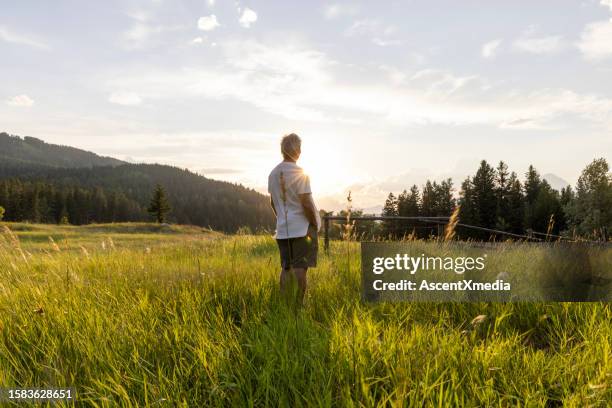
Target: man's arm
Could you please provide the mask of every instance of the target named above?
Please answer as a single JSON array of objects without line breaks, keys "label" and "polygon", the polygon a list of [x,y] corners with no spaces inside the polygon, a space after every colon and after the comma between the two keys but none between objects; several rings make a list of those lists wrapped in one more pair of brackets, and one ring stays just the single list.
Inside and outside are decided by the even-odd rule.
[{"label": "man's arm", "polygon": [[304,210],[305,215],[311,225],[318,227],[317,222],[316,213],[316,209],[310,193],[305,194],[299,194],[300,201],[302,206]]},{"label": "man's arm", "polygon": [[270,204],[274,214],[277,217],[278,216],[277,213],[272,197],[270,197]]}]

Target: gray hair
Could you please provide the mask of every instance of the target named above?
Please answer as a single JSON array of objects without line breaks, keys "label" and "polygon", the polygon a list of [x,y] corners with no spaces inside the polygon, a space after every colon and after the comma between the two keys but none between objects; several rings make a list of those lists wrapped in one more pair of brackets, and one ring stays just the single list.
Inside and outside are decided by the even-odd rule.
[{"label": "gray hair", "polygon": [[299,136],[294,133],[286,135],[282,138],[281,143],[281,151],[284,157],[294,160],[297,160],[299,153],[301,149],[301,140]]}]

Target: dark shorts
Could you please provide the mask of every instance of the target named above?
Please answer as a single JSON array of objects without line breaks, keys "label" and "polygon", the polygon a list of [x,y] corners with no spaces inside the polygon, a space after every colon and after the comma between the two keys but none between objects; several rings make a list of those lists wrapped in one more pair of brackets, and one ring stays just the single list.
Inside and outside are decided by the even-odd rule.
[{"label": "dark shorts", "polygon": [[276,239],[279,249],[282,269],[316,267],[318,250],[318,241],[317,232],[315,227],[310,226],[308,230],[308,235],[304,237],[285,239]]}]

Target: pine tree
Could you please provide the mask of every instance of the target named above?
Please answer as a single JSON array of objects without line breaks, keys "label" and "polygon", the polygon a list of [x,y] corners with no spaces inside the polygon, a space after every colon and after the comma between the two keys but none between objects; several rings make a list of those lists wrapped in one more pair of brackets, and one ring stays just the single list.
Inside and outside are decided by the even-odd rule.
[{"label": "pine tree", "polygon": [[501,160],[496,170],[496,188],[495,186],[497,203],[496,216],[496,229],[507,231],[510,227],[509,218],[509,203],[510,185],[508,177],[508,166]]},{"label": "pine tree", "polygon": [[612,229],[612,176],[608,164],[605,159],[601,158],[595,160],[586,167],[579,178],[576,187],[575,198],[569,203],[564,206],[570,218],[572,225],[576,227],[577,233],[583,235],[603,239],[607,239]]},{"label": "pine tree", "polygon": [[8,207],[9,200],[10,194],[9,196],[8,182],[4,182],[0,184],[0,206],[7,207]]},{"label": "pine tree", "polygon": [[150,213],[153,215],[158,223],[164,223],[167,215],[171,209],[166,197],[166,194],[164,189],[161,185],[157,184],[152,197],[148,211]]},{"label": "pine tree", "polygon": [[532,222],[531,228],[536,231],[544,233],[549,231],[557,235],[561,230],[565,229],[565,219],[562,208],[559,193],[551,187],[547,181],[543,180],[540,185],[536,199],[531,208]]},{"label": "pine tree", "polygon": [[[389,193],[388,197],[383,208],[382,213],[383,216],[398,216],[398,206],[397,200],[393,193]],[[395,220],[383,220],[383,232],[385,236],[389,237],[395,237],[397,234],[397,225]]]},{"label": "pine tree", "polygon": [[[405,189],[397,198],[397,212],[399,216],[406,216],[406,207],[408,199],[408,192]],[[398,233],[399,235],[403,236],[407,233],[410,223],[408,220],[402,220],[397,223],[399,224]]]},{"label": "pine tree", "polygon": [[420,193],[418,188],[415,184],[410,188],[410,192],[406,196],[405,200],[402,206],[398,208],[400,216],[405,216],[414,217],[420,215],[420,209],[419,205],[420,199]]},{"label": "pine tree", "polygon": [[[417,186],[413,185],[408,193],[405,189],[398,198],[398,215],[406,217],[416,217],[420,215],[420,194]],[[409,220],[405,220],[400,223],[402,227],[400,232],[402,235],[411,233],[415,223]]]},{"label": "pine tree", "polygon": [[525,198],[525,228],[535,230],[537,231],[537,227],[540,223],[538,219],[536,219],[535,208],[535,203],[538,197],[542,185],[542,181],[538,172],[532,165],[530,165],[526,174],[525,175],[526,179],[524,184]]},{"label": "pine tree", "polygon": [[423,188],[421,203],[421,214],[425,216],[435,216],[436,206],[436,187],[434,186],[435,182],[433,183],[427,179],[427,181]]},{"label": "pine tree", "polygon": [[469,176],[462,182],[460,193],[459,204],[461,207],[461,222],[467,224],[473,225],[476,224],[476,217],[474,205],[474,200],[473,187],[472,182]]},{"label": "pine tree", "polygon": [[473,201],[477,225],[482,227],[489,228],[495,227],[497,204],[495,189],[495,171],[484,159],[472,180],[473,192]]},{"label": "pine tree", "polygon": [[522,234],[523,232],[525,213],[525,206],[522,186],[515,172],[512,172],[508,180],[508,186],[507,201],[508,209],[505,218],[509,228],[509,231],[516,234]]},{"label": "pine tree", "polygon": [[453,187],[452,178],[445,179],[439,184],[434,182],[433,185],[435,193],[434,216],[450,216],[454,209],[456,204],[455,200],[453,196]]},{"label": "pine tree", "polygon": [[539,174],[532,164],[530,165],[526,174],[526,179],[524,185],[526,203],[529,205],[534,203],[537,197],[540,186],[542,181]]}]

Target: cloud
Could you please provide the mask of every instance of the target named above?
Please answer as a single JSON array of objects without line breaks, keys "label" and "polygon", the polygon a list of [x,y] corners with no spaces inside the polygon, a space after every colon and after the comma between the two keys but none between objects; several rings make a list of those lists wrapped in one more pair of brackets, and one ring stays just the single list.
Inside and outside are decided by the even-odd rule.
[{"label": "cloud", "polygon": [[151,15],[150,11],[140,10],[142,9],[135,9],[137,10],[132,10],[125,13],[126,15],[132,19],[143,23],[151,20]]},{"label": "cloud", "polygon": [[378,20],[370,19],[363,19],[355,21],[345,32],[345,36],[346,35],[350,37],[355,36],[371,35],[386,36],[391,34],[395,32],[396,28],[390,25],[385,25]]},{"label": "cloud", "polygon": [[146,11],[141,11],[137,10],[126,14],[135,22],[130,27],[122,33],[122,41],[121,46],[127,50],[133,50],[142,49],[148,46],[160,44],[160,34],[173,31],[181,30],[185,28],[184,26],[170,26],[153,23],[152,14]]},{"label": "cloud", "polygon": [[[582,53],[585,58],[591,60],[600,60],[612,56],[612,21],[601,21],[587,24],[581,35],[580,39],[576,45]],[[612,0],[609,0],[611,4]]]},{"label": "cloud", "polygon": [[112,103],[127,106],[135,106],[141,104],[142,100],[140,96],[136,93],[132,92],[114,92],[109,96],[108,101]]},{"label": "cloud", "polygon": [[154,70],[116,79],[108,85],[116,89],[129,89],[148,99],[192,98],[196,100],[234,100],[246,103],[264,112],[280,116],[286,119],[362,126],[375,123],[379,126],[401,127],[434,124],[455,126],[486,125],[503,128],[560,128],[575,120],[587,121],[595,125],[612,126],[612,100],[589,94],[579,94],[566,89],[545,89],[537,91],[504,91],[494,84],[475,75],[459,75],[447,70],[427,69],[414,72],[386,66],[387,76],[376,75],[374,80],[348,83],[337,79],[351,76],[357,68],[341,64],[322,52],[306,46],[277,43],[271,45],[252,40],[237,40],[220,43],[222,57],[216,64],[205,67],[194,66],[181,69]]},{"label": "cloud", "polygon": [[497,40],[493,40],[486,43],[482,46],[482,50],[481,52],[483,57],[488,59],[492,58],[496,55],[500,45],[501,45],[502,41],[501,39],[495,39]]},{"label": "cloud", "polygon": [[34,105],[34,100],[29,97],[29,96],[25,94],[21,94],[8,99],[6,102],[8,106],[23,107],[30,107]]},{"label": "cloud", "polygon": [[245,8],[242,12],[242,14],[239,19],[239,24],[243,27],[248,28],[255,22],[256,22],[258,17],[256,12],[251,9],[247,8]]},{"label": "cloud", "polygon": [[513,44],[516,49],[525,52],[535,54],[551,54],[558,53],[567,47],[563,36],[556,35],[537,37],[535,35],[535,27],[531,27],[523,33]]},{"label": "cloud", "polygon": [[124,38],[126,48],[130,49],[139,48],[143,46],[145,42],[153,31],[147,24],[141,23],[136,23],[129,29],[123,33],[123,40]]},{"label": "cloud", "polygon": [[204,42],[204,38],[200,36],[199,37],[195,37],[191,42],[194,44],[202,44]]},{"label": "cloud", "polygon": [[401,45],[401,41],[400,40],[392,39],[383,39],[376,37],[371,40],[373,44],[383,47],[399,45]]},{"label": "cloud", "polygon": [[381,46],[401,45],[401,41],[390,37],[397,31],[396,26],[383,24],[381,21],[373,19],[363,19],[353,22],[353,24],[346,29],[344,34],[348,37],[369,37],[371,42],[376,45]]},{"label": "cloud", "polygon": [[410,77],[410,81],[422,81],[427,94],[440,96],[449,95],[459,90],[472,81],[479,80],[479,78],[474,75],[461,77],[457,76],[446,70],[429,69],[425,69],[417,72]]},{"label": "cloud", "polygon": [[334,19],[341,16],[352,16],[358,13],[358,7],[354,5],[346,4],[339,4],[335,3],[337,4],[332,4],[328,5],[323,9],[323,13],[326,19]]},{"label": "cloud", "polygon": [[216,27],[220,26],[215,15],[211,14],[212,15],[200,17],[198,20],[197,24],[199,29],[205,31],[211,31],[215,29]]},{"label": "cloud", "polygon": [[199,174],[200,173],[204,175],[231,174],[236,174],[241,173],[244,171],[243,170],[227,168],[204,168],[199,170]]},{"label": "cloud", "polygon": [[23,34],[19,34],[12,31],[5,27],[0,27],[0,40],[5,42],[14,44],[23,45],[42,50],[50,50],[50,47],[44,42],[38,39]]},{"label": "cloud", "polygon": [[521,34],[519,38],[514,41],[514,48],[520,51],[532,54],[555,54],[565,49],[567,45],[563,37],[559,35],[551,35],[539,37],[535,35],[536,31],[536,26],[531,26]]}]

